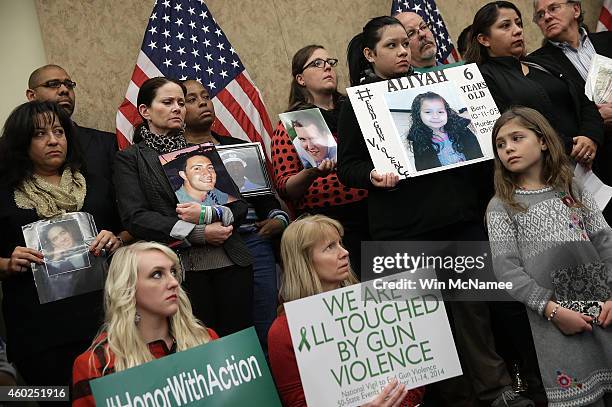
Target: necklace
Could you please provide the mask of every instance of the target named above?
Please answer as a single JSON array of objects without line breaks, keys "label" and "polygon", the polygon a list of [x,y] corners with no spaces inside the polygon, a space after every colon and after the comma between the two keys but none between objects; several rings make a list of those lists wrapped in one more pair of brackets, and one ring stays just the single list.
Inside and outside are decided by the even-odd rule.
[{"label": "necklace", "polygon": [[533,190],[528,190],[521,187],[518,187],[515,191],[516,194],[527,195],[533,194],[537,194],[551,191],[553,190],[553,186],[545,186],[545,187]]}]

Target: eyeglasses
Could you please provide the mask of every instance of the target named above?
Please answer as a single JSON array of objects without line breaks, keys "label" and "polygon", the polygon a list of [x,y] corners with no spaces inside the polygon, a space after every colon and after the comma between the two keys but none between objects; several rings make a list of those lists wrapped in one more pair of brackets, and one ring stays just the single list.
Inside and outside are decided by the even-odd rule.
[{"label": "eyeglasses", "polygon": [[557,15],[560,11],[561,7],[564,5],[570,5],[574,3],[570,1],[563,3],[553,3],[547,6],[544,10],[540,10],[534,13],[533,20],[536,23],[540,22],[545,16],[547,12],[550,16],[555,15]]},{"label": "eyeglasses", "polygon": [[338,64],[338,59],[334,58],[330,58],[326,59],[317,58],[304,66],[302,69],[302,72],[306,70],[308,68],[313,67],[317,68],[324,69],[326,62],[330,67],[334,67]]},{"label": "eyeglasses", "polygon": [[431,31],[431,28],[428,23],[422,22],[421,23],[417,29],[413,29],[409,31],[407,31],[407,36],[409,41],[421,32],[424,32]]},{"label": "eyeglasses", "polygon": [[54,88],[56,89],[61,87],[61,85],[64,85],[67,89],[71,89],[75,88],[77,84],[73,81],[68,79],[61,81],[63,80],[59,80],[55,79],[57,80],[50,80],[48,81],[33,87],[33,88],[40,87]]}]

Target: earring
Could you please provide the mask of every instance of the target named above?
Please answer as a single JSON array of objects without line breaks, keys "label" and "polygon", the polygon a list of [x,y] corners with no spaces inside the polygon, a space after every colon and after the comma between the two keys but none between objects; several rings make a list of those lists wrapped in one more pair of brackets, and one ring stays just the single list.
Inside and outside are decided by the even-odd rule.
[{"label": "earring", "polygon": [[136,311],[134,321],[136,325],[141,321],[141,315],[137,312]]}]

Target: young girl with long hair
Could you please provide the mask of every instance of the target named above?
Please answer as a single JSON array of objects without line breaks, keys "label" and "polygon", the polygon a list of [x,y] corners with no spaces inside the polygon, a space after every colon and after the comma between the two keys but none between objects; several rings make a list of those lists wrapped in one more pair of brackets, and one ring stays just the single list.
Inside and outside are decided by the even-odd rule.
[{"label": "young girl with long hair", "polygon": [[189,299],[180,284],[182,279],[181,266],[177,255],[166,246],[153,242],[139,242],[120,249],[114,255],[104,289],[105,320],[99,334],[94,340],[90,348],[75,360],[73,371],[73,406],[79,407],[95,405],[89,384],[92,379],[131,368],[178,351],[182,351],[218,338],[215,332],[206,328],[194,317]]},{"label": "young girl with long hair", "polygon": [[422,170],[457,163],[482,157],[483,155],[475,135],[468,127],[470,120],[459,115],[448,103],[443,97],[432,91],[417,95],[413,101],[411,109],[411,126],[407,136],[414,154],[416,170]]},{"label": "young girl with long hair", "polygon": [[[288,226],[283,235],[281,242],[281,256],[283,263],[283,270],[280,293],[281,302],[288,302],[359,283],[352,271],[347,250],[341,245],[344,232],[341,224],[337,221],[322,215],[314,215],[300,218]],[[307,406],[290,334],[286,315],[281,304],[279,315],[273,323],[268,335],[269,352],[271,369],[284,406],[289,407]],[[375,399],[363,406],[382,407],[416,406],[421,400],[423,395],[423,387],[407,391],[404,386],[395,381],[385,387]]]},{"label": "young girl with long hair", "polygon": [[540,113],[527,107],[513,107],[498,119],[493,129],[496,195],[491,201],[486,213],[495,271],[500,281],[511,282],[510,294],[526,305],[538,357],[542,379],[550,406],[612,406],[612,275],[612,230],[604,219],[591,194],[573,180],[573,172],[561,141],[552,127]]}]

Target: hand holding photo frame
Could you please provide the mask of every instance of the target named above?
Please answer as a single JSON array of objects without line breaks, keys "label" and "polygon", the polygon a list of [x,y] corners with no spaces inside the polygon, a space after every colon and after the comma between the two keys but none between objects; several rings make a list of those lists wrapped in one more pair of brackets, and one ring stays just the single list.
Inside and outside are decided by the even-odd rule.
[{"label": "hand holding photo frame", "polygon": [[347,91],[376,170],[380,173],[396,173],[402,178],[418,176],[493,159],[491,131],[499,112],[482,76],[475,63],[432,72],[417,73],[413,75],[349,88]]},{"label": "hand holding photo frame", "polygon": [[51,219],[34,222],[22,227],[24,237],[27,247],[43,252],[44,260],[42,265],[32,264],[32,269],[40,303],[42,304],[85,293],[102,289],[107,269],[106,260],[106,255],[96,257],[90,251],[90,245],[95,239],[98,233],[93,217],[89,214],[84,212],[73,212]]}]

